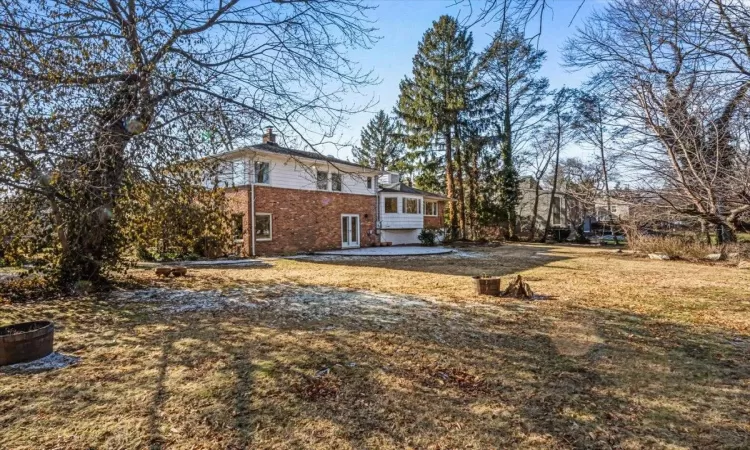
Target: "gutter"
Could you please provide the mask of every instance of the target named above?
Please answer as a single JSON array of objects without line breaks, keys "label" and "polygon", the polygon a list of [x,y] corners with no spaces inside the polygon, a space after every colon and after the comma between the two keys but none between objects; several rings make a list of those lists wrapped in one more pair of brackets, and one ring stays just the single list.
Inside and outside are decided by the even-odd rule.
[{"label": "gutter", "polygon": [[251,211],[251,256],[254,257],[256,256],[256,234],[255,211],[255,183],[251,183],[251,197],[250,201]]}]

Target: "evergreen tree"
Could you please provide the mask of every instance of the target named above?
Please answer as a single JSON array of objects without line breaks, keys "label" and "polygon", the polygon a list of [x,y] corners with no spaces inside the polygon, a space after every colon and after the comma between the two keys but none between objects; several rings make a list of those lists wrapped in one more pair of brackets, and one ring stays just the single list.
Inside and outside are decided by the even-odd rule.
[{"label": "evergreen tree", "polygon": [[484,81],[491,93],[491,101],[495,111],[494,122],[495,137],[499,145],[501,169],[496,180],[501,210],[507,221],[507,233],[510,238],[515,237],[516,225],[516,209],[520,200],[519,177],[516,160],[530,133],[539,121],[544,111],[544,100],[548,85],[548,79],[535,77],[545,58],[545,52],[532,47],[519,30],[503,26],[495,35],[492,42],[484,52],[481,63]]},{"label": "evergreen tree", "polygon": [[367,166],[380,170],[394,169],[394,166],[401,157],[403,153],[403,144],[399,137],[398,122],[385,113],[382,109],[368,123],[361,133],[361,143],[360,147],[353,150],[353,154],[358,163]]},{"label": "evergreen tree", "polygon": [[[398,112],[407,127],[407,144],[411,148],[435,146],[442,146],[445,154],[444,162],[446,183],[446,196],[458,200],[459,208],[463,205],[463,195],[458,195],[463,186],[457,186],[454,175],[457,169],[454,164],[455,147],[454,140],[458,133],[457,127],[460,113],[468,108],[469,90],[479,86],[472,81],[475,76],[475,56],[472,50],[473,40],[471,34],[453,18],[449,16],[441,16],[425,34],[418,46],[418,51],[413,60],[412,78],[405,78],[400,84],[401,91],[398,104]],[[455,202],[449,202],[448,208],[451,227],[451,237],[455,237],[460,227]],[[461,171],[456,174],[461,178]]]}]

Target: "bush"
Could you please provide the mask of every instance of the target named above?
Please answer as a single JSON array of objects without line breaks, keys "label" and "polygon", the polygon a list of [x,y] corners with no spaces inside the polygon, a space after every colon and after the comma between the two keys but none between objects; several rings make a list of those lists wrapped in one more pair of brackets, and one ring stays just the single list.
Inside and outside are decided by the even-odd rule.
[{"label": "bush", "polygon": [[136,254],[138,259],[142,261],[150,261],[148,262],[155,261],[155,258],[156,259],[150,249],[140,245],[139,244],[136,248]]},{"label": "bush", "polygon": [[721,246],[711,245],[689,236],[657,236],[635,235],[629,239],[629,245],[631,249],[647,253],[662,253],[666,254],[671,258],[677,258],[691,260],[705,259],[706,255],[721,253],[728,254],[737,253],[741,255],[748,253],[750,250],[747,245],[741,244],[733,244]]},{"label": "bush", "polygon": [[0,282],[0,304],[4,301],[11,302],[24,302],[49,299],[59,295],[60,290],[47,279],[43,277],[35,275],[22,274],[21,276]]},{"label": "bush", "polygon": [[437,236],[436,232],[434,230],[425,228],[426,229],[422,229],[418,237],[422,245],[429,246],[433,246],[436,244]]}]

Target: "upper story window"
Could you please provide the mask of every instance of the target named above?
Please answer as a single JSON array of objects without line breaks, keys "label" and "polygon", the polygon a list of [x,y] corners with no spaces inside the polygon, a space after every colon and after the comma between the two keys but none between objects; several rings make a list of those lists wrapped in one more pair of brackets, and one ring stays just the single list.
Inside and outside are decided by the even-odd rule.
[{"label": "upper story window", "polygon": [[328,188],[328,172],[322,171],[318,171],[317,173],[317,177],[316,181],[317,189],[322,190],[327,190]]},{"label": "upper story window", "polygon": [[421,214],[421,200],[414,198],[403,198],[403,212],[407,214]]},{"label": "upper story window", "polygon": [[384,203],[385,213],[398,213],[398,199],[395,197],[389,197],[384,199]]},{"label": "upper story window", "polygon": [[367,187],[367,189],[372,189],[373,183],[373,177],[369,176],[371,177],[367,177],[366,181]]},{"label": "upper story window", "polygon": [[331,190],[334,191],[342,191],[342,177],[340,173],[331,173]]},{"label": "upper story window", "polygon": [[260,184],[269,184],[270,166],[269,162],[264,162],[256,161],[254,166],[255,170],[255,183]]},{"label": "upper story window", "polygon": [[217,181],[220,187],[240,186],[246,184],[246,162],[243,158],[239,160],[231,160],[223,161],[218,168]]},{"label": "upper story window", "polygon": [[426,201],[425,204],[425,215],[428,216],[437,216],[438,214],[438,205],[436,201]]}]

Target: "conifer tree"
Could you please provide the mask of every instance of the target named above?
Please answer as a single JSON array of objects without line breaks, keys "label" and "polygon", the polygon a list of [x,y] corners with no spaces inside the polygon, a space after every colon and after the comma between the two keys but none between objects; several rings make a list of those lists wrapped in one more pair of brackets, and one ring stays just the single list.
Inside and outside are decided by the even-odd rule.
[{"label": "conifer tree", "polygon": [[[444,148],[445,157],[446,194],[449,198],[458,200],[463,206],[463,199],[458,196],[457,184],[454,175],[456,168],[453,160],[457,150],[454,142],[460,113],[468,108],[467,102],[471,97],[466,91],[479,86],[471,81],[475,76],[475,55],[472,51],[473,39],[467,29],[461,26],[456,19],[449,16],[441,16],[425,34],[418,46],[418,51],[413,60],[412,78],[406,77],[400,84],[401,91],[397,109],[407,128],[407,144],[410,148],[435,146]],[[459,228],[457,209],[453,202],[449,202],[450,234],[454,239]]]},{"label": "conifer tree", "polygon": [[548,79],[535,77],[545,57],[545,52],[537,49],[525,39],[522,32],[504,25],[495,35],[492,42],[484,52],[481,64],[484,75],[484,82],[491,91],[491,100],[495,113],[493,128],[499,145],[501,168],[497,178],[500,206],[507,222],[507,233],[510,238],[515,237],[516,219],[516,209],[520,200],[519,183],[519,175],[516,163],[519,151],[525,144],[530,132],[539,121],[544,111],[544,100],[548,86]]},{"label": "conifer tree", "polygon": [[398,160],[402,157],[403,151],[403,144],[399,137],[398,122],[385,113],[385,111],[380,110],[368,123],[363,129],[361,133],[361,142],[360,147],[353,150],[353,155],[358,163],[380,170],[384,170],[393,169]]}]

